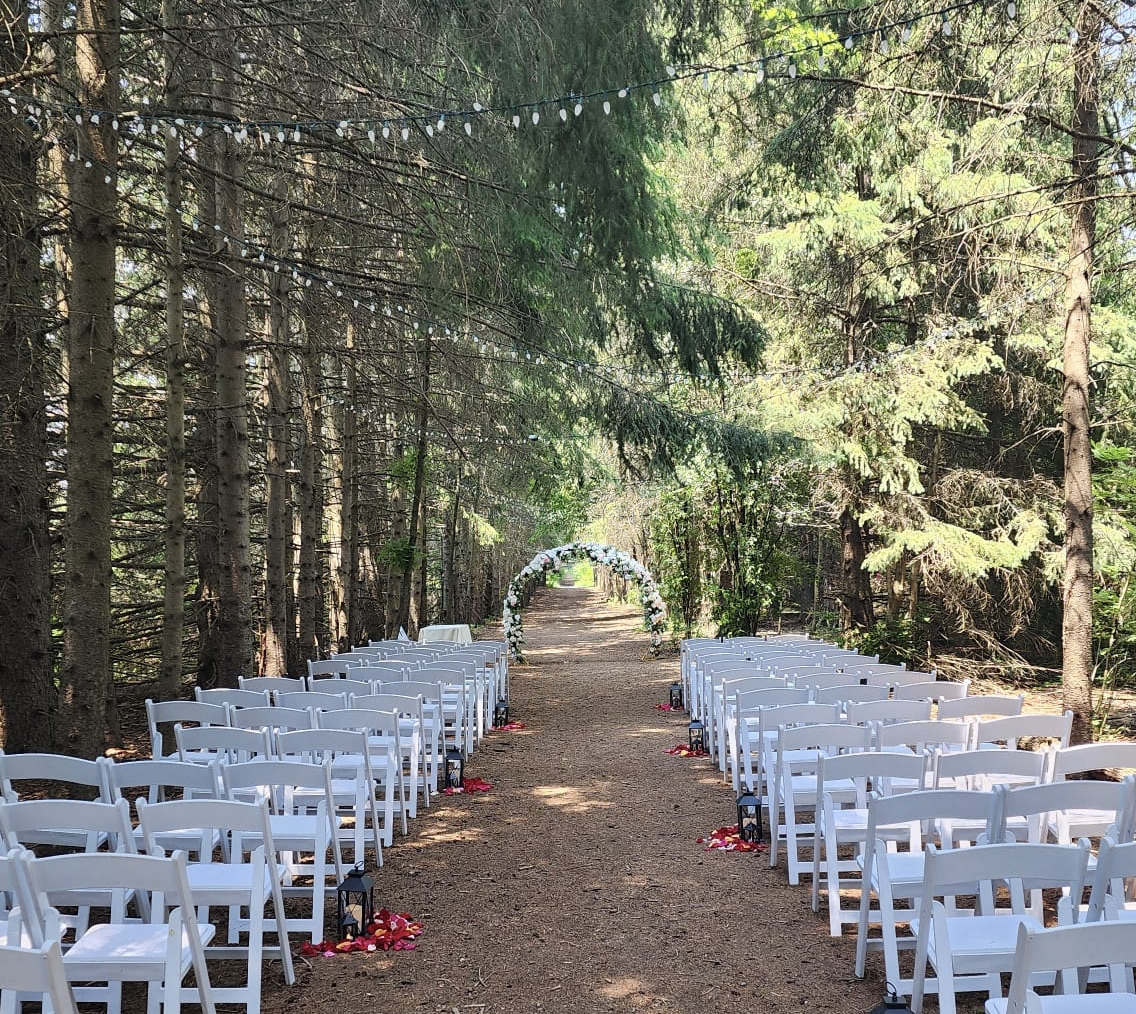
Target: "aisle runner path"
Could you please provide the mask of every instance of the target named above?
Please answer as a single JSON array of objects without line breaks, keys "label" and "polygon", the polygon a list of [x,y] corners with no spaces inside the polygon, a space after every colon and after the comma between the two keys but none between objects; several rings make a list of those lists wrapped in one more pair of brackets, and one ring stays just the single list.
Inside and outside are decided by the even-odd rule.
[{"label": "aisle runner path", "polygon": [[[665,1012],[869,1010],[880,997],[880,983],[853,979],[851,942],[829,941],[825,923],[810,911],[806,888],[790,889],[781,870],[769,870],[766,856],[707,852],[694,839],[733,819],[731,794],[707,760],[667,756],[666,749],[685,739],[685,716],[657,711],[679,669],[676,656],[651,661],[636,608],[604,605],[591,587],[543,590],[525,615],[527,665],[512,670],[512,713],[527,729],[493,733],[477,752],[468,771],[495,786],[487,795],[442,797],[391,850],[377,877],[379,903],[419,916],[428,927],[415,952],[316,960],[311,973],[312,997],[330,987],[340,1011],[412,1012]],[[304,1003],[302,987],[265,1000]]]}]

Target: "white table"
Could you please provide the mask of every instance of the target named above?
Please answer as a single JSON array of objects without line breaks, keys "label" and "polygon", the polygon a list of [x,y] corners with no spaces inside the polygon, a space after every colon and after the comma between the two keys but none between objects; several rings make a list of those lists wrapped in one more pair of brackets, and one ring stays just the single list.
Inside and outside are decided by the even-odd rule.
[{"label": "white table", "polygon": [[470,644],[473,640],[469,624],[437,624],[423,627],[419,630],[418,643],[437,642],[441,641],[462,644]]}]

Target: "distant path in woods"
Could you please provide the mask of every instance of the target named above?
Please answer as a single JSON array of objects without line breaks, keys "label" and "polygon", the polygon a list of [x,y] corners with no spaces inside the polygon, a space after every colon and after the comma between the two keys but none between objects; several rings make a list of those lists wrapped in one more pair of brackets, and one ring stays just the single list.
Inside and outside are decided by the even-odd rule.
[{"label": "distant path in woods", "polygon": [[294,991],[280,987],[275,972],[265,993],[265,1012],[292,1008],[358,1014],[435,1011],[507,1014],[657,1011],[691,1014],[727,1012],[869,1011],[883,995],[878,971],[862,983],[852,975],[852,940],[830,940],[826,921],[810,910],[807,887],[789,888],[783,869],[769,870],[767,855],[708,852],[694,839],[735,819],[732,793],[708,760],[668,756],[665,751],[686,738],[686,716],[657,711],[679,669],[676,655],[651,660],[639,608],[604,603],[591,587],[542,588],[524,614],[527,664],[511,668],[511,716],[527,725],[523,731],[491,733],[478,749],[467,770],[495,786],[490,793],[436,798],[389,851],[376,877],[378,904],[413,914],[427,924],[416,951],[313,959]]}]

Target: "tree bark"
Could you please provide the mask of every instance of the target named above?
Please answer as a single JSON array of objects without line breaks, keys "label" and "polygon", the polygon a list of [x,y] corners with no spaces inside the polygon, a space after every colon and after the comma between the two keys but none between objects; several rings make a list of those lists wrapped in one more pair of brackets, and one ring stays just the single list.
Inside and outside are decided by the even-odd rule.
[{"label": "tree bark", "polygon": [[1065,559],[1062,632],[1062,682],[1064,707],[1074,712],[1072,743],[1088,742],[1092,737],[1093,505],[1090,392],[1091,282],[1099,158],[1097,142],[1087,139],[1097,134],[1098,120],[1101,22],[1099,13],[1092,3],[1078,4],[1073,55],[1074,65],[1072,183],[1069,199],[1072,212],[1070,253],[1066,281],[1066,308],[1063,359],[1063,388]]},{"label": "tree bark", "polygon": [[423,347],[420,359],[420,388],[415,420],[417,437],[414,482],[408,537],[409,550],[405,561],[400,589],[398,625],[405,628],[409,623],[412,588],[412,582],[420,536],[420,516],[425,494],[425,469],[428,446],[429,395],[431,350],[429,336],[422,336]]},{"label": "tree bark", "polygon": [[850,507],[845,507],[840,518],[843,587],[838,596],[843,631],[867,630],[874,624],[874,608],[869,575],[863,566],[867,553],[867,542],[863,528]]},{"label": "tree bark", "polygon": [[[260,670],[266,676],[285,676],[288,672],[288,643],[291,637],[291,509],[290,484],[287,472],[290,458],[289,421],[292,405],[287,302],[289,284],[287,272],[274,272],[270,282],[268,317],[269,345],[266,392],[266,551],[265,615]],[[286,201],[286,178],[282,176],[276,190],[277,204],[271,216],[271,243],[273,252],[281,256],[288,248],[289,211]]]},{"label": "tree bark", "polygon": [[[162,648],[158,695],[161,700],[174,700],[180,696],[183,669],[186,578],[186,447],[185,420],[186,348],[184,302],[185,276],[182,237],[182,191],[181,138],[166,131],[164,157],[166,256],[166,472]],[[181,21],[175,0],[162,0],[161,11],[165,42],[163,56],[166,79],[166,107],[177,110],[181,100]]]},{"label": "tree bark", "polygon": [[343,367],[343,397],[341,406],[330,414],[334,423],[330,430],[336,463],[330,470],[328,482],[331,495],[328,512],[330,593],[329,598],[329,622],[332,641],[338,651],[347,651],[356,641],[356,632],[353,625],[355,520],[354,503],[356,448],[356,420],[355,413],[356,383],[354,364],[355,348],[355,326],[348,320]]},{"label": "tree bark", "polygon": [[97,124],[85,115],[76,127],[77,158],[69,164],[71,267],[69,357],[64,615],[64,657],[60,677],[62,699],[61,732],[64,751],[87,758],[102,753],[107,729],[108,702],[113,691],[110,666],[114,429],[112,406],[114,388],[116,247],[117,239],[117,135],[106,112],[118,109],[119,81],[119,13],[117,0],[79,0],[75,8],[75,63],[79,105],[85,109],[104,111]]},{"label": "tree bark", "polygon": [[[0,627],[4,632],[4,650],[0,652],[0,743],[6,752],[49,751],[54,747],[55,699],[51,637],[51,597],[45,401],[44,341],[47,322],[44,307],[40,239],[38,229],[36,164],[39,146],[35,135],[19,116],[0,116],[0,291],[5,295],[0,301]],[[21,71],[19,56],[30,49],[28,5],[0,7],[6,43],[0,47],[0,77],[11,79]]]},{"label": "tree bark", "polygon": [[[234,688],[240,675],[250,675],[255,663],[251,613],[250,505],[248,406],[247,401],[248,310],[243,267],[238,255],[244,239],[244,204],[242,184],[247,162],[238,142],[230,133],[219,136],[216,185],[216,208],[220,234],[215,302],[217,399],[215,437],[217,461],[217,542],[220,573],[216,622],[219,648],[215,685]],[[236,117],[237,39],[226,35],[232,45],[219,62],[216,102],[217,113],[228,120]]]},{"label": "tree bark", "polygon": [[321,548],[323,540],[323,448],[322,348],[319,340],[320,326],[310,305],[305,303],[303,327],[305,343],[301,364],[301,416],[303,433],[300,450],[299,471],[300,499],[299,524],[300,530],[298,592],[300,651],[304,659],[319,659],[322,642],[320,620],[323,610]]}]

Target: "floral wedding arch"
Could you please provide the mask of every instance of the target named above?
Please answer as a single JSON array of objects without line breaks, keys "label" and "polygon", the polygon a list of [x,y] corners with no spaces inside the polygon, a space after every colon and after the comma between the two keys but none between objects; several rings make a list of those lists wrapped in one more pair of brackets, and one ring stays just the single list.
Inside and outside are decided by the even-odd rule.
[{"label": "floral wedding arch", "polygon": [[531,579],[552,570],[558,570],[572,560],[586,558],[623,578],[636,581],[640,589],[645,624],[649,631],[652,651],[657,651],[662,643],[666,627],[667,615],[663,599],[652,576],[646,567],[627,553],[607,545],[587,542],[574,542],[541,551],[514,577],[508,586],[504,600],[502,617],[504,634],[511,656],[523,661],[522,647],[524,639],[521,611],[525,584]]}]

